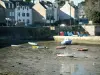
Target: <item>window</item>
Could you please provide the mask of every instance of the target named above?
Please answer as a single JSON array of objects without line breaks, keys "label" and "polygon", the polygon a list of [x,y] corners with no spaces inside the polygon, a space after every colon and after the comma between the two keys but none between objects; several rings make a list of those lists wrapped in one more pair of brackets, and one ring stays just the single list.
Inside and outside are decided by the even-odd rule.
[{"label": "window", "polygon": [[29,13],[27,13],[27,17],[29,17]]},{"label": "window", "polygon": [[25,13],[22,13],[22,16],[25,16]]},{"label": "window", "polygon": [[14,12],[12,12],[11,15],[14,16]]},{"label": "window", "polygon": [[28,11],[28,6],[27,9]]},{"label": "window", "polygon": [[21,22],[21,19],[17,20],[20,22]]},{"label": "window", "polygon": [[20,10],[20,7],[18,7],[18,10]]},{"label": "window", "polygon": [[16,6],[19,6],[19,2],[16,2]]},{"label": "window", "polygon": [[18,16],[20,16],[20,13],[18,13]]},{"label": "window", "polygon": [[27,8],[25,5],[25,10]]},{"label": "window", "polygon": [[27,21],[28,24],[30,22],[28,18]]},{"label": "window", "polygon": [[14,16],[14,12],[9,12],[9,16]]},{"label": "window", "polygon": [[8,4],[9,6],[10,9],[10,3]]},{"label": "window", "polygon": [[23,9],[24,11],[24,7],[23,5]]},{"label": "window", "polygon": [[23,18],[23,22],[25,22],[25,20]]},{"label": "window", "polygon": [[12,12],[9,12],[9,16],[12,16]]},{"label": "window", "polygon": [[14,5],[12,3],[12,8],[14,8]]}]

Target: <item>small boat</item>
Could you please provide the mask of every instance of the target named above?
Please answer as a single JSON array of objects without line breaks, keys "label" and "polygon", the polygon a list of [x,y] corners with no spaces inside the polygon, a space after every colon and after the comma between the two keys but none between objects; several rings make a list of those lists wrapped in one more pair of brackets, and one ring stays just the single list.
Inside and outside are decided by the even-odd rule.
[{"label": "small boat", "polygon": [[37,43],[32,42],[28,42],[28,44],[37,46]]},{"label": "small boat", "polygon": [[20,45],[10,45],[13,47],[18,47],[22,45]]},{"label": "small boat", "polygon": [[48,49],[48,47],[42,46],[32,46],[33,49]]},{"label": "small boat", "polygon": [[57,46],[56,49],[65,49],[67,47],[63,46]]},{"label": "small boat", "polygon": [[88,48],[78,48],[80,49],[76,49],[79,51],[88,51]]},{"label": "small boat", "polygon": [[69,39],[65,39],[60,43],[63,45],[70,45],[72,42],[73,41]]}]

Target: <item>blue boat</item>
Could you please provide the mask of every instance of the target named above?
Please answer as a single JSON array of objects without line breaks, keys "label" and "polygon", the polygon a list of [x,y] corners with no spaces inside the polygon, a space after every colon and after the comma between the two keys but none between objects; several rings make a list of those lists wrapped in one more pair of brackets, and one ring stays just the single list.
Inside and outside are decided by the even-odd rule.
[{"label": "blue boat", "polygon": [[68,45],[72,44],[72,40],[68,39],[64,39],[61,43],[63,45]]}]

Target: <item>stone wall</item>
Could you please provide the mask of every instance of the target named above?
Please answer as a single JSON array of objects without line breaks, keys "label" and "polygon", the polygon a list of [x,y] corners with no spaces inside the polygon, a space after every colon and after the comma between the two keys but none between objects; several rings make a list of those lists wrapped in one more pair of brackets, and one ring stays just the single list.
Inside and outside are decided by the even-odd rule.
[{"label": "stone wall", "polygon": [[15,43],[22,42],[28,40],[36,40],[34,41],[39,40],[47,40],[49,36],[50,37],[51,36],[51,32],[50,28],[46,27],[40,27],[42,28],[37,27],[39,28],[25,27],[0,27],[0,43],[6,43],[4,44],[9,43]]}]

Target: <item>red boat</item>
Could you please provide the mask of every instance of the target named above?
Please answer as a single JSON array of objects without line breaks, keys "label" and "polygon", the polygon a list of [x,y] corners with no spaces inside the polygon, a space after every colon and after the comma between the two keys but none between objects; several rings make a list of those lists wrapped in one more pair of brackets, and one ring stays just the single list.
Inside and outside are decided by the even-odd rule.
[{"label": "red boat", "polygon": [[88,48],[79,48],[78,51],[88,51]]},{"label": "red boat", "polygon": [[65,49],[67,47],[63,46],[57,46],[56,49]]}]

